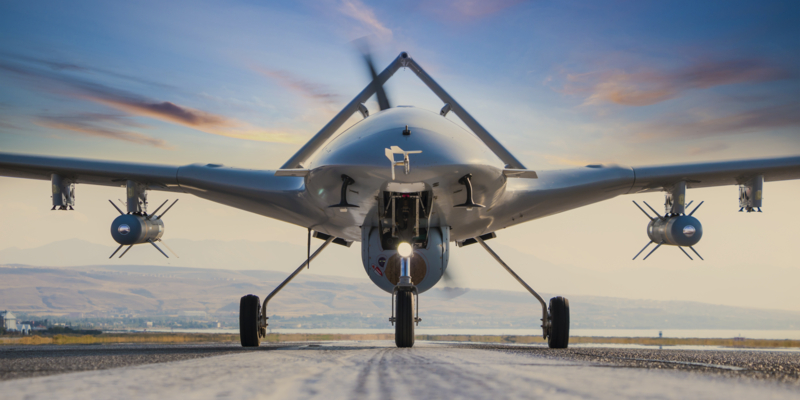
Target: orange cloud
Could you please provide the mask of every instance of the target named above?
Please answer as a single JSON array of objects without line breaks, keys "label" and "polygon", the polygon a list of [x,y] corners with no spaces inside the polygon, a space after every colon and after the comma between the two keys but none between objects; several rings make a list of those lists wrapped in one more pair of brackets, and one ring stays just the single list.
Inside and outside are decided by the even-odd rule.
[{"label": "orange cloud", "polygon": [[698,155],[712,153],[725,150],[731,147],[728,143],[716,142],[701,146],[691,147],[686,150],[689,155]]},{"label": "orange cloud", "polygon": [[283,143],[300,143],[302,139],[288,133],[264,130],[243,122],[230,119],[187,107],[181,106],[171,102],[152,102],[144,100],[94,96],[90,95],[77,95],[79,97],[112,107],[130,114],[148,117],[193,128],[206,133],[235,138],[250,140]]},{"label": "orange cloud", "polygon": [[794,75],[788,71],[755,59],[742,59],[722,62],[703,62],[675,72],[646,71],[631,73],[623,71],[608,71],[567,76],[567,83],[564,88],[564,93],[586,96],[584,104],[596,104],[609,103],[632,106],[644,106],[654,104],[677,97],[686,91],[694,89],[705,89],[717,86],[741,83],[772,81],[790,78]]},{"label": "orange cloud", "polygon": [[792,102],[778,105],[721,116],[706,116],[688,121],[684,116],[677,116],[659,121],[640,125],[633,125],[629,127],[629,131],[633,132],[635,137],[642,140],[672,139],[678,137],[703,137],[728,134],[759,132],[772,129],[782,129],[800,127],[800,115],[797,111],[800,107],[800,102]]},{"label": "orange cloud", "polygon": [[320,84],[315,83],[304,80],[285,71],[275,70],[259,67],[253,67],[257,72],[276,81],[280,85],[306,98],[328,104],[333,104],[338,103],[340,96],[327,90],[325,86]]},{"label": "orange cloud", "polygon": [[94,102],[134,115],[142,116],[189,127],[206,133],[249,140],[285,143],[300,143],[304,139],[290,133],[262,129],[244,122],[166,101],[151,100],[146,97],[65,75],[50,73],[29,67],[0,63],[0,71],[10,72],[24,78],[28,82],[43,91]]},{"label": "orange cloud", "polygon": [[146,135],[134,132],[95,125],[92,121],[87,121],[86,118],[91,119],[91,116],[76,116],[72,117],[43,117],[35,119],[34,123],[40,126],[60,130],[66,130],[79,133],[83,135],[117,140],[164,149],[169,149],[171,148],[166,141]]}]

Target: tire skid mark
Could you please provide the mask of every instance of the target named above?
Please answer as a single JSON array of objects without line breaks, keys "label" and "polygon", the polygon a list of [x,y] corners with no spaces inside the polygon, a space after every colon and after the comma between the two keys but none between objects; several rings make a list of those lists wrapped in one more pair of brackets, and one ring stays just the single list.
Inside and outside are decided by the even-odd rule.
[{"label": "tire skid mark", "polygon": [[386,350],[382,350],[375,353],[365,362],[361,363],[360,370],[356,379],[356,385],[353,391],[354,397],[360,399],[368,395],[367,383],[369,378],[373,373],[375,369],[375,365],[377,361]]}]

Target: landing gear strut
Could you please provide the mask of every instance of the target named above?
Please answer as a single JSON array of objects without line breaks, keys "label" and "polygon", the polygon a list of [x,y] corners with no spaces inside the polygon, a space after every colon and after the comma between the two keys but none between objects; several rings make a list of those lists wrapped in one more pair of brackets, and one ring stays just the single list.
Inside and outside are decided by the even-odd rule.
[{"label": "landing gear strut", "polygon": [[256,347],[260,345],[260,340],[266,336],[267,320],[267,304],[276,294],[292,280],[326,247],[337,238],[328,235],[325,242],[299,267],[276,288],[267,297],[261,305],[257,296],[251,294],[241,298],[240,305],[240,333],[241,343],[243,347]]},{"label": "landing gear strut", "polygon": [[543,338],[547,340],[549,348],[567,348],[569,340],[569,303],[567,299],[560,296],[552,298],[550,301],[549,313],[547,305],[538,293],[535,291],[520,278],[492,249],[487,246],[481,237],[476,237],[477,242],[481,244],[493,258],[540,302],[542,309],[542,319]]}]

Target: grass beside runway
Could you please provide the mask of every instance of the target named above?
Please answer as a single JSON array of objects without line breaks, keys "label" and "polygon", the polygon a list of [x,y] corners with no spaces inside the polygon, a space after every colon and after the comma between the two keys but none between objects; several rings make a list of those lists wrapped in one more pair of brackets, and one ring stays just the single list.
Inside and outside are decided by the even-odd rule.
[{"label": "grass beside runway", "polygon": [[118,334],[78,335],[68,335],[62,334],[47,336],[0,337],[0,344],[5,345],[45,345],[103,344],[124,343],[230,343],[239,342],[239,334],[192,334],[138,333],[120,333]]},{"label": "grass beside runway", "polygon": [[[97,335],[67,335],[61,334],[49,336],[12,336],[0,337],[0,345],[42,345],[47,344],[58,345],[131,343],[161,343],[165,344],[188,343],[239,343],[239,334],[167,333],[105,333]],[[569,339],[571,344],[589,343],[600,344],[642,345],[659,346],[716,346],[736,348],[800,348],[800,340],[700,338],[594,337],[573,336]],[[428,341],[437,341],[510,344],[530,344],[545,343],[541,336],[468,335],[417,335],[415,340]],[[394,334],[274,334],[269,334],[262,341],[272,343],[324,341],[381,340],[394,340]]]}]

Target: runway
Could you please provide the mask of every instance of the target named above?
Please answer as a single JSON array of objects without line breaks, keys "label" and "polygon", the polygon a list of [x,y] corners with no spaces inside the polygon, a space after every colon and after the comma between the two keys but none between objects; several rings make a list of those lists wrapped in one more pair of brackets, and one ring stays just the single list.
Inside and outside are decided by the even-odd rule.
[{"label": "runway", "polygon": [[326,399],[478,399],[555,398],[559,399],[646,398],[745,398],[800,399],[800,353],[749,351],[699,351],[623,349],[580,347],[557,351],[541,346],[517,346],[418,342],[413,349],[397,349],[391,341],[371,342],[329,342],[268,345],[246,350],[234,345],[11,346],[0,349],[0,391],[4,399],[75,398],[209,398]]}]

